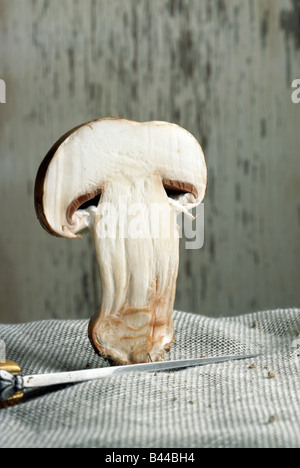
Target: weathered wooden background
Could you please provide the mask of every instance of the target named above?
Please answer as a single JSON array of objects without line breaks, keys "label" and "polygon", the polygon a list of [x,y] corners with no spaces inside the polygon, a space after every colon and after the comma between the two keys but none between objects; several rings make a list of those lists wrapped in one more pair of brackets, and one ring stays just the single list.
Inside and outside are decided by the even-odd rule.
[{"label": "weathered wooden background", "polygon": [[98,117],[118,116],[136,120],[164,120],[176,122],[195,134],[205,150],[209,173],[209,186],[205,203],[205,246],[200,250],[185,250],[182,242],[176,308],[212,316],[241,314],[261,309],[300,305],[299,279],[300,229],[300,106],[291,102],[291,82],[300,76],[300,1],[294,0],[0,0],[0,76],[7,84],[7,104],[0,104],[0,320],[6,322],[30,321],[35,319],[89,317],[100,304],[100,283],[91,240],[71,241],[53,238],[43,231],[36,219],[33,204],[33,189],[36,172],[43,156],[61,134],[78,124]]}]

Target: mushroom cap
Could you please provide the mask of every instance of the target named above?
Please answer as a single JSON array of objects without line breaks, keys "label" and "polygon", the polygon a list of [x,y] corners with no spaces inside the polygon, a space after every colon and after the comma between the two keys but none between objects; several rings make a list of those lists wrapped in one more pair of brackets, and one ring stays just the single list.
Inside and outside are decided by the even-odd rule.
[{"label": "mushroom cap", "polygon": [[181,204],[190,208],[199,204],[204,198],[207,185],[207,169],[202,148],[192,134],[176,124],[158,121],[138,122],[116,118],[105,118],[86,123],[76,127],[60,138],[49,151],[38,170],[35,186],[35,208],[40,223],[50,234],[60,237],[72,238],[77,237],[74,220],[74,214],[81,205],[102,192],[108,184],[112,186],[134,178],[146,178],[154,175],[160,178],[165,188],[178,193],[177,199]]}]

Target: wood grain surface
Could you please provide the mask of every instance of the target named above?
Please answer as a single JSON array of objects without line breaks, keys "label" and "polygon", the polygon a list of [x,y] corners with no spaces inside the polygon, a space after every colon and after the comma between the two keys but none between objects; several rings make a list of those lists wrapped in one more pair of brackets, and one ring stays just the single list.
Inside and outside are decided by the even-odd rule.
[{"label": "wood grain surface", "polygon": [[0,259],[0,322],[18,322],[52,318],[88,318],[100,304],[100,282],[91,239],[70,241],[49,236],[40,226],[34,212],[33,191],[36,172],[46,152],[61,135],[78,124],[100,117],[116,116],[137,120],[165,120],[177,123],[192,132],[203,146],[208,164],[209,184],[205,205],[205,244],[201,250],[186,250],[181,241],[180,266],[175,307],[182,310],[213,316],[237,315],[262,309],[300,305],[299,279],[300,235],[300,105],[291,103],[292,81],[300,76],[300,2],[296,0],[8,0],[0,0],[0,78],[6,82],[7,103],[0,105],[0,196],[1,200]]}]

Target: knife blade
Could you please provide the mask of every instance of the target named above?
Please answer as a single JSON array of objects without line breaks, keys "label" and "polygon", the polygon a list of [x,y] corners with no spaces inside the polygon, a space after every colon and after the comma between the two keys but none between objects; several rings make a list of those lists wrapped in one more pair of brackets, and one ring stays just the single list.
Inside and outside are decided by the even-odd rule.
[{"label": "knife blade", "polygon": [[5,370],[0,368],[0,401],[3,402],[13,397],[14,394],[23,392],[24,389],[55,386],[55,385],[70,384],[121,375],[126,373],[166,371],[198,366],[202,366],[236,360],[252,359],[259,356],[259,354],[251,354],[247,355],[231,355],[214,357],[156,362],[98,368],[56,373],[38,374],[24,376],[9,372],[9,368],[7,365]]}]

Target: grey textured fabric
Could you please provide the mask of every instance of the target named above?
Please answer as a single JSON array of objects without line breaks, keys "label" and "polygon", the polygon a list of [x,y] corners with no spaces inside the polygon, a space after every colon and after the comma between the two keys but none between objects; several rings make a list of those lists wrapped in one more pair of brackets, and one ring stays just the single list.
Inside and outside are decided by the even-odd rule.
[{"label": "grey textured fabric", "polygon": [[[176,339],[168,358],[173,359],[259,352],[263,355],[256,360],[256,368],[249,368],[253,362],[237,361],[171,372],[149,373],[125,375],[48,390],[31,391],[18,406],[2,409],[0,413],[0,447],[86,447],[131,448],[265,447],[300,447],[300,441],[300,358],[296,353],[297,337],[300,330],[300,309],[290,309],[260,312],[233,318],[212,318],[174,311]],[[0,325],[0,338],[6,342],[7,358],[14,360],[21,365],[24,374],[84,369],[88,364],[97,367],[110,365],[94,353],[87,337],[87,320],[67,321],[50,320],[16,325]],[[268,378],[269,369],[276,373],[276,378]]]}]

